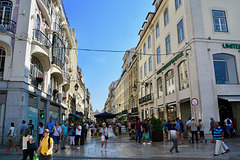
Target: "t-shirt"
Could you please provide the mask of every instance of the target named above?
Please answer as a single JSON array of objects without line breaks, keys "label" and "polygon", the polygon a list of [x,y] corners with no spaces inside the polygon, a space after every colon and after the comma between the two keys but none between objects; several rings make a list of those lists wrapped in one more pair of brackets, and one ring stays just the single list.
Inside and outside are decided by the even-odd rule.
[{"label": "t-shirt", "polygon": [[12,136],[16,133],[13,132],[15,132],[15,128],[14,127],[10,127],[9,130],[10,131],[11,129],[11,133],[10,136]]},{"label": "t-shirt", "polygon": [[106,136],[108,133],[108,128],[106,127],[105,129],[101,128],[101,133],[104,133]]},{"label": "t-shirt", "polygon": [[201,126],[200,131],[204,131],[205,127],[204,128],[203,122],[200,122]]},{"label": "t-shirt", "polygon": [[222,140],[222,135],[223,131],[221,127],[219,125],[218,127],[214,129],[214,139],[217,140]]},{"label": "t-shirt", "polygon": [[61,131],[61,127],[59,125],[58,127],[54,126],[54,131],[53,136],[60,136]]},{"label": "t-shirt", "polygon": [[73,128],[69,127],[68,129],[69,133],[69,136],[75,136],[76,128],[74,126]]},{"label": "t-shirt", "polygon": [[141,130],[142,122],[136,122],[136,128],[137,130]]},{"label": "t-shirt", "polygon": [[[227,126],[231,126],[232,124],[232,120],[228,118],[224,120],[224,121],[226,125]],[[228,120],[230,123],[231,124],[228,124]]]},{"label": "t-shirt", "polygon": [[[80,135],[81,136],[82,127],[79,125],[76,129],[76,135]],[[78,130],[79,128],[80,130],[81,131]],[[77,128],[78,128],[78,129],[77,130]]]},{"label": "t-shirt", "polygon": [[171,130],[172,128],[172,124],[171,123],[167,123],[166,126],[168,130]]},{"label": "t-shirt", "polygon": [[53,120],[52,122],[48,121],[47,124],[47,129],[51,132],[53,128],[54,125],[55,127],[55,122]]},{"label": "t-shirt", "polygon": [[165,120],[163,123],[164,129],[166,129],[166,126],[167,122]]},{"label": "t-shirt", "polygon": [[181,129],[180,126],[179,122],[177,120],[175,123],[179,131]]},{"label": "t-shirt", "polygon": [[21,127],[22,132],[19,134],[23,134],[23,136],[28,128],[28,126],[25,122],[25,124],[22,124]]},{"label": "t-shirt", "polygon": [[[41,150],[41,154],[45,155],[45,153],[49,150],[48,147],[49,146],[50,147],[51,142],[53,145],[53,140],[54,139],[50,138],[50,144],[48,144],[48,138],[43,138],[41,142],[41,146],[42,146]],[[51,155],[52,154],[52,150],[51,150],[48,155]]]},{"label": "t-shirt", "polygon": [[171,138],[172,139],[178,139],[177,132],[176,130],[170,130]]},{"label": "t-shirt", "polygon": [[44,127],[41,128],[39,125],[39,134],[43,134],[44,130]]},{"label": "t-shirt", "polygon": [[27,141],[28,143],[29,139],[32,139],[32,136],[30,135],[26,136],[28,137],[23,136],[22,143],[22,149],[25,150],[27,149]]},{"label": "t-shirt", "polygon": [[180,129],[183,134],[184,132],[184,126],[183,122],[180,122]]},{"label": "t-shirt", "polygon": [[[210,123],[211,130],[214,130],[215,129],[214,124],[215,120],[212,120]],[[211,126],[212,126],[212,127],[211,128]]]},{"label": "t-shirt", "polygon": [[149,127],[148,124],[143,123],[143,127],[146,133],[149,131]]},{"label": "t-shirt", "polygon": [[90,125],[86,124],[86,128],[88,131],[89,126]]},{"label": "t-shirt", "polygon": [[32,124],[28,124],[28,127],[31,131],[34,130],[34,125]]},{"label": "t-shirt", "polygon": [[66,137],[68,130],[68,126],[65,126],[63,123],[62,128],[63,135],[65,135]]},{"label": "t-shirt", "polygon": [[191,131],[197,131],[198,123],[195,121],[191,121],[188,126],[189,126]]},{"label": "t-shirt", "polygon": [[135,128],[135,124],[133,122],[131,125],[131,129],[134,129]]}]

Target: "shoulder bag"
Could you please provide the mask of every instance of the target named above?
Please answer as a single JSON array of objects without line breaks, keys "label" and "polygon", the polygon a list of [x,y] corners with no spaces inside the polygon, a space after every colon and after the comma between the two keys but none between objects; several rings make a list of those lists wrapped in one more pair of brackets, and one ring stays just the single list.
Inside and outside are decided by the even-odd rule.
[{"label": "shoulder bag", "polygon": [[37,150],[38,149],[37,146],[35,142],[31,144],[30,145],[29,138],[28,136],[27,147],[27,149],[32,150]]}]

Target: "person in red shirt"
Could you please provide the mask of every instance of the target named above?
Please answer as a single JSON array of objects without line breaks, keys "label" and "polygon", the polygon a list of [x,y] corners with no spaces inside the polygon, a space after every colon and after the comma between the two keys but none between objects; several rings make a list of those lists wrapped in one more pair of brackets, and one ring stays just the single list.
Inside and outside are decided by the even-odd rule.
[{"label": "person in red shirt", "polygon": [[141,134],[142,126],[142,122],[140,122],[140,118],[138,118],[138,119],[135,126],[136,134],[136,143],[139,136],[139,143],[141,143]]}]

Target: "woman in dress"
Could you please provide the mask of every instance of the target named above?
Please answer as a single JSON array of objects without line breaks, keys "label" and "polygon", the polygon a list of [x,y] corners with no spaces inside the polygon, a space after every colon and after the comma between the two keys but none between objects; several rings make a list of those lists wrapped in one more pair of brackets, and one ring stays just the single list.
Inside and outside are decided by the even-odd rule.
[{"label": "woman in dress", "polygon": [[30,144],[32,144],[35,142],[32,140],[31,131],[32,130],[27,129],[25,132],[25,134],[22,139],[22,143],[23,155],[23,160],[26,160],[29,154],[29,156],[30,160],[33,160],[34,150],[30,149],[27,148],[27,142],[29,141]]},{"label": "woman in dress", "polygon": [[17,148],[13,141],[15,137],[16,132],[15,129],[14,124],[12,121],[11,126],[9,129],[9,132],[7,136],[10,136],[8,137],[9,141],[9,147],[7,151],[6,149],[6,152],[10,152],[10,151],[12,144],[15,148],[17,153],[18,149],[18,146]]},{"label": "woman in dress", "polygon": [[61,135],[62,130],[61,127],[61,125],[60,127],[58,122],[56,122],[55,126],[53,128],[53,137],[55,145],[55,153],[59,152],[58,151],[58,147]]},{"label": "woman in dress", "polygon": [[110,126],[109,124],[108,131],[109,138],[116,138],[115,134],[113,132],[111,124]]},{"label": "woman in dress", "polygon": [[40,142],[40,139],[43,137],[44,127],[42,122],[39,122],[39,137],[38,142]]}]

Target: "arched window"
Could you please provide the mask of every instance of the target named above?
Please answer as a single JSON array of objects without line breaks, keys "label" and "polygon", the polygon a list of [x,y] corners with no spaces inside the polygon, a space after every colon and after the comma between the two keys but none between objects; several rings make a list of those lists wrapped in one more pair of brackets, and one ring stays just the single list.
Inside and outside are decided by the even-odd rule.
[{"label": "arched window", "polygon": [[164,97],[163,96],[163,91],[162,78],[160,78],[162,77],[158,78],[157,83],[158,89],[157,87],[158,91],[158,98]]},{"label": "arched window", "polygon": [[4,72],[4,67],[5,61],[6,53],[4,49],[0,47],[0,80],[3,80]]},{"label": "arched window", "polygon": [[42,77],[44,76],[43,71],[43,67],[39,60],[34,56],[33,55],[31,61],[30,76],[34,78],[38,77]]},{"label": "arched window", "polygon": [[226,54],[216,54],[214,55],[213,56],[214,68],[215,74],[216,84],[237,84],[238,82],[236,69],[235,58],[234,56]]},{"label": "arched window", "polygon": [[156,37],[158,37],[160,32],[159,29],[159,23],[157,23],[156,28]]},{"label": "arched window", "polygon": [[164,12],[164,24],[167,25],[169,21],[168,8],[166,8]]},{"label": "arched window", "polygon": [[183,63],[182,61],[178,68],[179,74],[180,90],[182,90],[189,87],[188,71],[188,68],[187,61],[183,61]]},{"label": "arched window", "polygon": [[175,71],[171,70],[167,72],[165,76],[166,78],[165,77],[166,87],[166,95],[167,95],[171,94],[175,92],[175,87],[174,76],[174,72]]},{"label": "arched window", "polygon": [[0,13],[1,23],[5,22],[9,20],[11,20],[12,5],[12,2],[8,1],[1,1],[0,4]]}]

